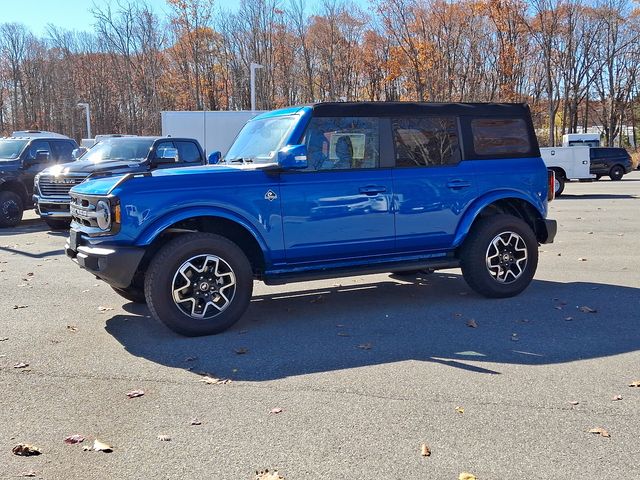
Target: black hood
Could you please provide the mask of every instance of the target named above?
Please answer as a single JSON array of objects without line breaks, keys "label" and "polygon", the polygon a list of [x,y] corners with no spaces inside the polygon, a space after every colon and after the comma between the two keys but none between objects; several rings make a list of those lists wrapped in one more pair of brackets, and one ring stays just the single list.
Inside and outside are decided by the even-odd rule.
[{"label": "black hood", "polygon": [[134,173],[148,170],[148,166],[146,162],[140,162],[121,160],[104,160],[100,162],[94,162],[80,159],[73,162],[60,165],[57,167],[63,169],[68,173],[83,173],[90,174],[99,172],[100,173]]}]

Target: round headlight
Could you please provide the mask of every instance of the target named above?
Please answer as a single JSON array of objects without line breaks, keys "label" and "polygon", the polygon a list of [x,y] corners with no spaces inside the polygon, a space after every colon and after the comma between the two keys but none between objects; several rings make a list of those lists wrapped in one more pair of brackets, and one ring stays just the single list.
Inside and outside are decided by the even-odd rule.
[{"label": "round headlight", "polygon": [[98,226],[101,230],[107,230],[111,228],[111,211],[109,202],[106,200],[99,200],[96,205],[96,218]]}]

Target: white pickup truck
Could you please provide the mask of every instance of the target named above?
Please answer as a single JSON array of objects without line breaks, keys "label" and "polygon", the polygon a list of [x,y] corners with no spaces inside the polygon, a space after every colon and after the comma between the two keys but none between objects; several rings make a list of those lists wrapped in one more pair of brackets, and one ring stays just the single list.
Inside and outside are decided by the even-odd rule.
[{"label": "white pickup truck", "polygon": [[575,180],[588,181],[594,179],[595,175],[590,174],[590,148],[581,146],[573,146],[569,147],[554,147],[540,148],[541,156],[548,169],[555,171],[555,196],[557,197],[561,195],[564,189],[565,182],[569,180]]}]

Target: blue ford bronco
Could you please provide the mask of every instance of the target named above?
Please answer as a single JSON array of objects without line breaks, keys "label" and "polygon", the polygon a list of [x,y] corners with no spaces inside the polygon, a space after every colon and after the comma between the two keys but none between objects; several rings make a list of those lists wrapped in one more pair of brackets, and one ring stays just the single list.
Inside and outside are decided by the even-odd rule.
[{"label": "blue ford bronco", "polygon": [[528,107],[522,104],[370,103],[326,103],[281,109],[258,116],[246,124],[225,156],[217,164],[96,178],[71,189],[72,223],[66,251],[80,266],[110,284],[122,297],[137,302],[146,302],[153,316],[180,334],[193,336],[219,333],[238,321],[250,303],[254,279],[270,284],[382,272],[407,272],[461,267],[466,282],[479,294],[494,298],[514,296],[529,286],[538,263],[538,244],[553,242],[557,222],[546,219],[548,202],[553,196],[553,180],[541,158]]}]

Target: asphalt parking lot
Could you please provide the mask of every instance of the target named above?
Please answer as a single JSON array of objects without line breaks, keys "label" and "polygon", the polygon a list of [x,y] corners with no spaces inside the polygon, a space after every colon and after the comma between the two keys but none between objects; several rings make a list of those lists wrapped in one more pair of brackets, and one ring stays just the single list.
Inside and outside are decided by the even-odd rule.
[{"label": "asphalt parking lot", "polygon": [[[640,172],[634,172],[619,182],[570,183],[549,210],[559,224],[556,243],[542,246],[537,277],[524,293],[512,299],[487,300],[471,292],[456,269],[409,279],[378,275],[268,287],[257,283],[253,302],[242,321],[223,334],[201,338],[180,338],[150,318],[146,308],[125,301],[104,284],[78,268],[63,255],[64,234],[51,232],[30,212],[19,228],[0,230],[0,478],[16,478],[28,473],[44,479],[253,479],[257,469],[276,469],[285,479],[457,479],[461,472],[471,472],[480,480],[499,479],[640,478],[640,389],[627,386],[640,378]],[[12,455],[12,447],[20,443],[36,445],[43,454],[30,457]],[[111,453],[82,450],[96,438],[113,446]],[[65,445],[64,438],[77,433],[86,438],[81,445]],[[232,382],[209,385],[198,372]],[[144,396],[129,399],[125,394],[133,390],[144,390]],[[608,431],[609,437],[588,432],[596,427]],[[431,456],[421,456],[421,444],[429,445]]]}]

